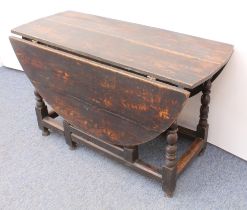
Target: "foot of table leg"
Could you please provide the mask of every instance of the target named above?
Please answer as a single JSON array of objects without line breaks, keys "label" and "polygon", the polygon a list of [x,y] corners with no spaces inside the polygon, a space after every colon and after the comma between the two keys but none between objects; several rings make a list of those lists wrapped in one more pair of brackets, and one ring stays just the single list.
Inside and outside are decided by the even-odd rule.
[{"label": "foot of table leg", "polygon": [[76,143],[72,141],[70,128],[70,124],[66,121],[64,119],[63,124],[64,128],[64,132],[65,140],[67,144],[68,145],[70,150],[75,150],[76,148]]},{"label": "foot of table leg", "polygon": [[205,148],[206,150],[209,125],[207,120],[208,120],[209,107],[210,99],[211,86],[211,82],[212,81],[208,80],[203,85],[201,101],[200,115],[200,119],[197,128],[197,136],[203,139],[204,141],[204,145],[201,152],[200,151],[200,155],[204,154]]},{"label": "foot of table leg", "polygon": [[162,176],[163,182],[162,187],[168,197],[172,197],[176,186],[176,179],[177,163],[176,156],[177,148],[177,144],[178,134],[177,136],[178,127],[176,122],[174,122],[167,132],[167,138],[166,136],[167,141],[166,152],[165,160],[165,164],[162,168],[162,172],[163,172]]},{"label": "foot of table leg", "polygon": [[42,132],[43,137],[44,136],[48,136],[50,133],[48,129],[49,128],[44,127],[42,123],[43,118],[47,117],[48,115],[48,111],[47,106],[46,106],[44,101],[38,92],[35,90],[34,92],[36,101],[36,105],[35,109],[37,118],[38,125]]},{"label": "foot of table leg", "polygon": [[50,133],[48,128],[43,127],[42,130],[42,136],[48,136]]}]

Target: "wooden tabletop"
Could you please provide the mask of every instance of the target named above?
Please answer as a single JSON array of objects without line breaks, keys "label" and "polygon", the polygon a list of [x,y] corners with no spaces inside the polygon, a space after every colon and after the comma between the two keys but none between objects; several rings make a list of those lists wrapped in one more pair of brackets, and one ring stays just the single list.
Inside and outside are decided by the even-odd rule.
[{"label": "wooden tabletop", "polygon": [[65,50],[86,57],[133,72],[148,76],[186,88],[192,89],[201,84],[211,77],[227,63],[233,51],[233,46],[228,44],[209,40],[174,32],[156,28],[101,17],[77,12],[67,11],[43,18],[18,27],[12,30],[13,33]]}]

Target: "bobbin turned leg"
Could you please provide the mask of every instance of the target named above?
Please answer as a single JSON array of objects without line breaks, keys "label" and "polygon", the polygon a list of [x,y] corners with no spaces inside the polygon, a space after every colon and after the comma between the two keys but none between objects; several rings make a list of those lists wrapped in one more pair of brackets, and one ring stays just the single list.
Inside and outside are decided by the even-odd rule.
[{"label": "bobbin turned leg", "polygon": [[203,154],[206,148],[207,142],[208,133],[209,125],[207,120],[208,118],[209,108],[210,98],[211,86],[211,82],[212,81],[208,80],[203,85],[201,100],[200,117],[200,119],[197,128],[197,136],[203,139],[204,140],[204,144],[200,153],[201,154]]},{"label": "bobbin turned leg", "polygon": [[70,125],[67,121],[63,120],[64,132],[65,140],[70,149],[70,150],[74,150],[76,147],[76,143],[72,141],[70,127]]},{"label": "bobbin turned leg", "polygon": [[47,107],[44,102],[42,98],[39,93],[35,90],[34,92],[36,101],[36,105],[35,109],[37,118],[38,125],[39,127],[42,131],[42,135],[44,136],[48,136],[50,133],[48,129],[49,128],[44,127],[42,123],[43,118],[47,116],[48,116],[48,112]]},{"label": "bobbin turned leg", "polygon": [[162,182],[163,180],[162,186],[163,190],[164,190],[168,197],[172,197],[176,186],[176,181],[177,161],[176,157],[177,147],[177,142],[178,136],[177,134],[178,128],[176,120],[169,129],[166,137],[167,143],[166,149],[165,162],[164,166],[162,168]]}]

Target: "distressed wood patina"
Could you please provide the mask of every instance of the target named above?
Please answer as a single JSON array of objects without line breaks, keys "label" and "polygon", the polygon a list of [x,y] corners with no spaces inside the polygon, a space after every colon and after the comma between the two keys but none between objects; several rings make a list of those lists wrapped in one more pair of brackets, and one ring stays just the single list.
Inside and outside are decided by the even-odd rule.
[{"label": "distressed wood patina", "polygon": [[[36,112],[39,126],[44,135],[49,135],[50,130],[64,134],[67,144],[73,149],[78,144],[85,144],[143,173],[153,177],[162,182],[163,188],[167,195],[172,196],[175,188],[177,178],[196,155],[205,150],[209,125],[207,121],[209,108],[211,83],[220,73],[229,60],[233,50],[231,45],[169,31],[81,13],[68,11],[40,19],[13,29],[12,32],[20,36],[22,38],[10,36],[10,40],[19,61],[36,90]],[[162,133],[167,133],[167,146],[165,152],[165,163],[161,168],[147,164],[138,157],[138,145],[152,140]],[[188,98],[200,92],[202,91],[200,118],[196,132],[177,125],[177,119]],[[190,147],[178,162],[176,157],[178,133],[195,139]],[[56,116],[61,116],[64,120],[63,125],[56,121]],[[44,100],[54,109],[49,112]]]}]

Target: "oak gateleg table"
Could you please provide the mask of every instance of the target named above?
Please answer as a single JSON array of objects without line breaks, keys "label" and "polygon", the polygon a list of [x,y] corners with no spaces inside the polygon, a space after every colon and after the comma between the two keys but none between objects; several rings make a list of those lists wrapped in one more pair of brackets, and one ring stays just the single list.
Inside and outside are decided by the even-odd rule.
[{"label": "oak gateleg table", "polygon": [[[172,196],[174,192],[177,178],[194,158],[205,150],[207,143],[208,127],[208,119],[211,85],[224,68],[230,58],[233,51],[232,45],[165,30],[72,11],[66,11],[25,24],[12,30],[15,36],[11,36],[10,40],[17,57],[25,72],[35,88],[37,121],[43,135],[48,136],[51,130],[63,134],[67,143],[72,150],[79,144],[85,144],[105,154],[142,173],[150,176],[160,181],[164,190],[168,196]],[[167,145],[164,152],[165,161],[162,167],[151,165],[140,159],[138,155],[138,146],[154,139],[162,133],[166,135]],[[202,91],[200,114],[196,131],[178,125],[177,120],[188,98],[197,94]],[[193,139],[190,147],[180,159],[176,158],[178,134],[184,135]],[[64,119],[62,124],[57,119],[58,115]],[[45,103],[49,104],[52,108],[49,112]]]}]

